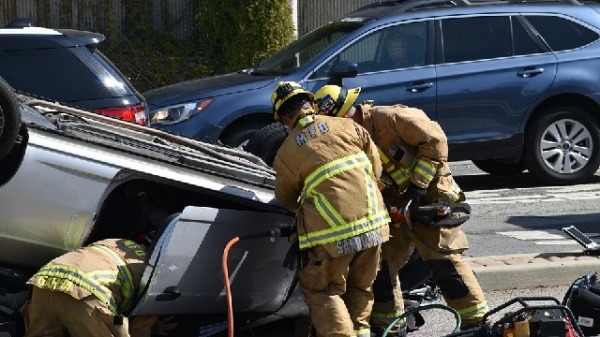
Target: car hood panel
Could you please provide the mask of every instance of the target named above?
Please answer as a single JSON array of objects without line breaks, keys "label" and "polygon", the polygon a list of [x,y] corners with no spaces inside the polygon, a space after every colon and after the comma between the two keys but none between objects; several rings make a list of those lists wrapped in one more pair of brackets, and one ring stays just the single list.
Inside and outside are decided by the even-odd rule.
[{"label": "car hood panel", "polygon": [[216,97],[244,91],[259,89],[272,83],[275,77],[256,76],[238,73],[227,74],[203,78],[182,82],[148,91],[143,94],[151,110],[175,104],[202,99],[209,97]]}]

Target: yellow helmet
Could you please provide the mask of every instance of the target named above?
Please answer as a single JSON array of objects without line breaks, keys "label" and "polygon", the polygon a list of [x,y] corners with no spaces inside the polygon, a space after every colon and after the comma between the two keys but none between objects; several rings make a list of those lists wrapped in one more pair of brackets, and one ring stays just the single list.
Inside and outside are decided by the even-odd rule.
[{"label": "yellow helmet", "polygon": [[335,117],[340,117],[346,114],[355,102],[361,90],[361,87],[357,87],[352,89],[346,90],[345,88],[335,85],[325,85],[316,92],[314,96],[319,114],[323,114]]},{"label": "yellow helmet", "polygon": [[[273,105],[274,119],[279,122],[279,115],[281,111],[282,106],[284,106],[284,110],[289,110],[297,107],[290,103],[299,103],[289,99],[300,95],[304,95],[310,102],[314,101],[314,95],[309,91],[304,88],[296,82],[290,81],[283,82],[279,82],[275,90],[272,94],[271,100]],[[283,105],[287,102],[286,106]]]}]

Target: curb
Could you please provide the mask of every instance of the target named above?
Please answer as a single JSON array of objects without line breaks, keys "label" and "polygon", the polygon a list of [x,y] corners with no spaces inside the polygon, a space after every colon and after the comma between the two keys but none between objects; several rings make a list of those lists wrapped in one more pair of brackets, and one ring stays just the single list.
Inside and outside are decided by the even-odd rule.
[{"label": "curb", "polygon": [[572,284],[576,279],[592,271],[600,272],[600,256],[592,256],[586,255],[581,252],[574,252],[530,254],[478,257],[465,257],[465,261],[469,263],[483,290],[503,290],[521,288],[563,286]]}]

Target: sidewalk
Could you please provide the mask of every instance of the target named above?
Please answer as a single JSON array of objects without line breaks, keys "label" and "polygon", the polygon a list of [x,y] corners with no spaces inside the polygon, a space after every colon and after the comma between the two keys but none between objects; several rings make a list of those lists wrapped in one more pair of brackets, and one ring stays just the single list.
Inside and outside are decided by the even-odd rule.
[{"label": "sidewalk", "polygon": [[593,271],[600,273],[600,256],[591,256],[585,255],[580,251],[573,252],[529,254],[477,257],[465,257],[466,261],[470,264],[483,290],[497,290],[546,286],[569,285],[577,278]]}]

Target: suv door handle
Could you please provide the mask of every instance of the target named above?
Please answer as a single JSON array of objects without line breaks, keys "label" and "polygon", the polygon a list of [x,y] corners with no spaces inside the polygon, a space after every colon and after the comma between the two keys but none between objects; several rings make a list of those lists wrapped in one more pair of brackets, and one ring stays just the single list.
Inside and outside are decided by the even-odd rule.
[{"label": "suv door handle", "polygon": [[407,89],[407,91],[414,93],[421,92],[433,87],[433,83],[431,82],[415,82],[414,85],[409,86]]},{"label": "suv door handle", "polygon": [[517,75],[524,78],[528,78],[536,76],[544,72],[544,68],[538,67],[526,67],[521,70],[517,72]]}]

